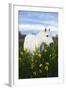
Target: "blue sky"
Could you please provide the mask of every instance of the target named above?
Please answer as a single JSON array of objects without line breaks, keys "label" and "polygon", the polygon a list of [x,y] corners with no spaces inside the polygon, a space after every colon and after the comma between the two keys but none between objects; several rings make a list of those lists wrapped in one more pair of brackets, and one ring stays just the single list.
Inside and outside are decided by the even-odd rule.
[{"label": "blue sky", "polygon": [[42,12],[38,11],[40,12],[36,11],[19,11],[18,13],[18,17],[19,31],[20,31],[26,34],[27,33],[32,33],[30,32],[35,33],[45,28],[50,28],[50,30],[52,30],[57,31],[58,29],[58,13],[54,12]]}]

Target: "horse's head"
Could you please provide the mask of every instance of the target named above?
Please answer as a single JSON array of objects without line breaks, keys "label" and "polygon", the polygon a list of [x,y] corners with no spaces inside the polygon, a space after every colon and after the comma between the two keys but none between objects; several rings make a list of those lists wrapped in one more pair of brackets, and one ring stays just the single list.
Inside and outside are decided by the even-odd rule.
[{"label": "horse's head", "polygon": [[50,33],[50,29],[46,29],[46,27],[42,32],[42,38],[43,42],[47,44],[48,45],[50,45],[50,43],[53,43],[53,40]]}]

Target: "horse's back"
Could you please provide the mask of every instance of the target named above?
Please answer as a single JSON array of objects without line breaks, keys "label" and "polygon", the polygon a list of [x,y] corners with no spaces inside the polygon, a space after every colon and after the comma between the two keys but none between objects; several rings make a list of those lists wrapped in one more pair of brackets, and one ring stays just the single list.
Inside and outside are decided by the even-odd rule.
[{"label": "horse's back", "polygon": [[35,51],[35,36],[30,34],[25,37],[24,46],[24,51],[25,49],[29,51],[31,51],[29,52]]}]

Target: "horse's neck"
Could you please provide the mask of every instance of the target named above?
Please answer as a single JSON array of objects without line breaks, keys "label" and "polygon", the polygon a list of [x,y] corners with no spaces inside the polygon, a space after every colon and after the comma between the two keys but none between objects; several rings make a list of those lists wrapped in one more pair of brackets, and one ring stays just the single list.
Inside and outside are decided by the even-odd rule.
[{"label": "horse's neck", "polygon": [[36,42],[39,42],[37,43],[42,44],[44,42],[43,39],[45,35],[41,30],[36,36]]}]

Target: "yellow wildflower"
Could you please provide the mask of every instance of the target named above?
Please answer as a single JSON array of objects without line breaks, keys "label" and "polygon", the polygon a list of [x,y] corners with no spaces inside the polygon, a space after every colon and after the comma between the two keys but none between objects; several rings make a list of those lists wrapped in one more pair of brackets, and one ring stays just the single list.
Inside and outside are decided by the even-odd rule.
[{"label": "yellow wildflower", "polygon": [[32,63],[34,62],[33,58],[32,61],[31,59]]},{"label": "yellow wildflower", "polygon": [[39,67],[42,67],[44,65],[40,64]]},{"label": "yellow wildflower", "polygon": [[21,55],[23,55],[23,52],[20,52]]},{"label": "yellow wildflower", "polygon": [[48,71],[48,66],[45,66],[45,70]]},{"label": "yellow wildflower", "polygon": [[49,62],[44,63],[48,66],[49,66]]},{"label": "yellow wildflower", "polygon": [[43,70],[39,69],[39,72],[42,73],[42,71]]},{"label": "yellow wildflower", "polygon": [[31,66],[32,70],[34,68],[34,64],[32,64]]},{"label": "yellow wildflower", "polygon": [[39,57],[40,58],[41,58],[41,54],[38,52],[34,54]]},{"label": "yellow wildflower", "polygon": [[50,56],[51,58],[51,53]]},{"label": "yellow wildflower", "polygon": [[47,49],[43,50],[46,52],[47,52]]},{"label": "yellow wildflower", "polygon": [[40,53],[38,54],[39,58],[41,58],[41,54]]},{"label": "yellow wildflower", "polygon": [[35,53],[36,57],[38,54],[39,53]]},{"label": "yellow wildflower", "polygon": [[36,72],[32,72],[34,73],[32,74],[36,76]]}]

